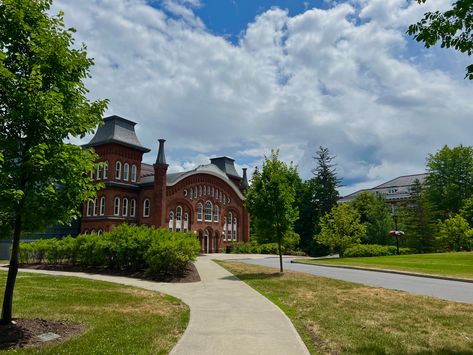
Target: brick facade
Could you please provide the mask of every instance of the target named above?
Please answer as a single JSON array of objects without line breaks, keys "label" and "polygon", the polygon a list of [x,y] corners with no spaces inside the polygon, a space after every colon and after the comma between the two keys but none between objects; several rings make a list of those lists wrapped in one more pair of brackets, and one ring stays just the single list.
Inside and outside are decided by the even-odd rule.
[{"label": "brick facade", "polygon": [[225,157],[212,159],[212,163],[200,166],[193,170],[181,173],[169,174],[164,155],[164,140],[160,140],[158,156],[153,166],[142,163],[143,154],[149,151],[140,144],[135,134],[134,127],[135,123],[116,116],[112,116],[104,119],[105,125],[98,129],[95,136],[87,146],[94,147],[102,163],[109,165],[105,175],[103,167],[94,174],[95,179],[104,182],[105,188],[98,192],[96,199],[84,205],[81,227],[81,233],[99,233],[110,230],[113,226],[123,223],[169,228],[174,230],[193,232],[200,241],[202,251],[210,253],[221,251],[227,246],[239,241],[250,241],[249,216],[244,206],[244,192],[247,186],[246,171],[242,178],[236,173],[232,159]]}]

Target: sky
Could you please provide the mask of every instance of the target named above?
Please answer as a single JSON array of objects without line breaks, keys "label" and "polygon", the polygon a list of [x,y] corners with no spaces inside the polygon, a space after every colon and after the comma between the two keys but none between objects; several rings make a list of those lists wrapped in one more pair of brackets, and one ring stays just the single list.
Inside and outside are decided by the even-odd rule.
[{"label": "sky", "polygon": [[334,156],[338,176],[343,179],[341,196],[362,188],[372,187],[398,176],[424,172],[426,157],[446,145],[473,145],[473,81],[464,80],[465,68],[471,59],[452,50],[433,48],[427,49],[406,35],[407,27],[421,18],[424,12],[448,9],[451,0],[431,0],[421,6],[414,0],[314,0],[308,1],[286,0],[56,0],[51,12],[64,11],[66,25],[76,29],[76,44],[86,43],[89,56],[96,60],[87,83],[89,100],[110,99],[106,115],[115,114],[137,122],[136,131],[141,142],[153,151],[144,156],[144,162],[154,163],[159,138],[166,138],[166,155],[171,172],[187,170],[209,162],[210,157],[226,155],[235,159],[238,171],[247,166],[250,172],[274,149],[279,149],[280,159],[296,164],[302,179],[310,178],[315,164],[313,157],[320,146],[327,147]]}]

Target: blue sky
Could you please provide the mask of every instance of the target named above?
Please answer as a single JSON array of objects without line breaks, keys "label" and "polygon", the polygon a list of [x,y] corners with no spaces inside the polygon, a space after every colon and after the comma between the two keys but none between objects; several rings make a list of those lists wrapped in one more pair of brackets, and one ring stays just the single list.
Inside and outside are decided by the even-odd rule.
[{"label": "blue sky", "polygon": [[371,187],[400,175],[423,172],[426,156],[445,145],[472,145],[473,119],[472,82],[463,79],[468,58],[453,51],[436,48],[428,49],[405,35],[408,25],[420,19],[425,11],[444,10],[450,6],[451,0],[431,0],[422,6],[411,0],[290,1],[244,0],[56,0],[54,10],[64,9],[66,24],[77,28],[76,41],[86,43],[89,55],[95,58],[92,77],[87,83],[90,98],[110,98],[107,114],[117,114],[137,122],[137,131],[142,143],[153,150],[143,158],[150,163],[155,157],[158,137],[167,139],[166,148],[171,171],[182,171],[208,162],[209,157],[228,155],[236,159],[238,169],[258,167],[273,148],[280,149],[280,158],[298,165],[301,176],[307,179],[314,164],[312,158],[320,145],[326,146],[336,156],[337,170],[345,185],[340,191],[345,194],[360,188]]}]

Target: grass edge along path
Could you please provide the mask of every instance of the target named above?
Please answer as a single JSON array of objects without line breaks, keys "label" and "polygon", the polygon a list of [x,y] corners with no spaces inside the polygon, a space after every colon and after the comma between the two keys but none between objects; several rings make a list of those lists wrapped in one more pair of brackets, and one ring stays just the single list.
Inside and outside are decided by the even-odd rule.
[{"label": "grass edge along path", "polygon": [[[14,318],[38,318],[84,324],[87,328],[87,332],[76,338],[72,338],[60,344],[52,344],[39,347],[7,350],[0,351],[1,353],[30,354],[168,354],[183,334],[189,321],[190,312],[188,306],[176,298],[153,291],[101,281],[89,280],[76,277],[53,276],[20,272],[18,276],[14,299]],[[6,278],[6,272],[0,270],[0,289],[3,290]],[[0,295],[1,303],[4,295]]]},{"label": "grass edge along path", "polygon": [[415,274],[420,276],[427,275],[442,277],[447,277],[473,281],[473,252],[454,252],[451,253],[415,254],[390,256],[370,257],[342,258],[318,259],[296,259],[295,262],[300,263],[324,266],[336,266],[357,267],[369,269],[375,269],[398,272],[405,272]]},{"label": "grass edge along path", "polygon": [[295,272],[287,271],[283,274],[278,273],[275,269],[254,265],[225,261],[220,264],[278,306],[290,318],[309,350],[313,354],[364,354],[368,353],[385,354],[473,354],[473,305],[444,301],[429,297],[414,295],[404,292],[372,287]]}]

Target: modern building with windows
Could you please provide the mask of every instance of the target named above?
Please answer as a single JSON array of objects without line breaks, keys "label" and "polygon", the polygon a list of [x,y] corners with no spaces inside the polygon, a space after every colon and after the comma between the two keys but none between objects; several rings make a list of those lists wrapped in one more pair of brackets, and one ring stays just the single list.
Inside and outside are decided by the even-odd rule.
[{"label": "modern building with windows", "polygon": [[121,223],[162,227],[181,232],[193,232],[200,241],[202,252],[211,253],[220,251],[232,243],[240,241],[248,242],[250,238],[249,216],[244,206],[244,194],[248,185],[246,169],[243,169],[243,177],[239,176],[235,168],[233,159],[226,157],[211,158],[210,164],[200,166],[193,170],[177,173],[167,173],[168,165],[165,158],[164,139],[159,139],[159,148],[155,164],[151,165],[142,162],[143,155],[151,150],[141,145],[135,132],[136,123],[118,116],[104,117],[104,125],[98,127],[95,135],[85,147],[93,147],[100,158],[102,164],[93,175],[94,180],[105,183],[105,188],[99,191],[96,198],[84,205],[81,226],[81,233],[102,233]]}]

